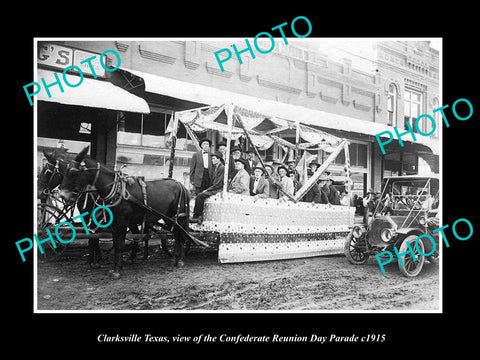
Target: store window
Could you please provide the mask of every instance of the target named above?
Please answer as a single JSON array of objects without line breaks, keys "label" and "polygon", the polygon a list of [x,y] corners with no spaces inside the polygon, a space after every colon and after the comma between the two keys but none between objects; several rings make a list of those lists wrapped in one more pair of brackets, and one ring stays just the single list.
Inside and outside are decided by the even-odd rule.
[{"label": "store window", "polygon": [[383,171],[383,176],[394,176],[409,175],[413,175],[418,173],[418,155],[411,153],[404,152],[402,153],[394,153],[388,154],[384,156]]},{"label": "store window", "polygon": [[170,118],[170,115],[165,114],[161,113],[155,113],[153,112],[149,114],[144,114],[142,117],[142,135],[154,135],[161,136],[165,135],[165,130],[168,123],[166,118]]},{"label": "store window", "polygon": [[119,127],[119,131],[133,133],[140,133],[141,131],[141,114],[131,113],[120,113],[120,117],[118,125]]},{"label": "store window", "polygon": [[388,91],[387,103],[388,125],[391,126],[397,126],[397,103],[398,95],[397,88],[394,83],[390,83]]},{"label": "store window", "polygon": [[[415,121],[418,116],[422,114],[423,105],[422,98],[422,93],[411,90],[405,89],[405,96],[404,103],[405,107],[404,112],[404,129],[408,129],[407,126],[407,122],[409,122],[414,132],[417,132],[415,125]],[[425,130],[421,128],[422,131],[426,131]]]},{"label": "store window", "polygon": [[[118,127],[119,131],[119,142],[123,144],[163,148],[167,147],[165,136],[169,124],[173,116],[167,113],[153,112],[149,114],[122,113],[120,118]],[[187,134],[185,126],[179,122],[177,132],[177,144],[176,148],[182,149],[186,149],[191,141],[187,139]]]},{"label": "store window", "polygon": [[402,168],[403,174],[408,175],[413,175],[418,173],[418,157],[416,154],[404,152],[402,158],[403,163],[402,164]]},{"label": "store window", "polygon": [[[349,149],[350,165],[353,167],[359,167],[366,168],[368,160],[368,144],[354,143],[353,142],[349,144]],[[334,164],[341,165],[345,164],[345,154],[342,150],[334,161]],[[326,157],[324,154],[324,160]]]},{"label": "store window", "polygon": [[169,120],[170,116],[169,114],[159,113],[153,113],[148,114],[124,113],[120,121],[119,126],[119,130],[131,133],[138,133],[144,135],[158,135],[160,136],[165,134],[165,130]]}]

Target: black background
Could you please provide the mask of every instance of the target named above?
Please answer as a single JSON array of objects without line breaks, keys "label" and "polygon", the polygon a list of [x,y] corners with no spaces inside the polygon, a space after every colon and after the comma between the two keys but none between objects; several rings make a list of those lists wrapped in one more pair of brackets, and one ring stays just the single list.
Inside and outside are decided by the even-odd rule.
[{"label": "black background", "polygon": [[[13,25],[2,24],[7,41],[2,58],[4,78],[2,102],[4,120],[2,168],[3,220],[3,259],[7,259],[2,277],[8,281],[3,287],[5,342],[12,350],[23,351],[28,342],[32,350],[50,357],[90,353],[105,350],[111,354],[115,350],[148,348],[156,353],[155,357],[168,356],[166,351],[175,350],[174,356],[183,356],[185,351],[216,353],[230,356],[242,350],[264,349],[282,352],[288,348],[297,348],[299,355],[321,357],[325,350],[332,350],[339,355],[352,351],[356,353],[385,356],[393,351],[410,356],[429,354],[458,346],[464,351],[474,346],[478,331],[475,321],[476,313],[477,268],[479,223],[476,208],[480,200],[478,193],[477,123],[480,110],[478,96],[477,44],[473,31],[477,20],[471,18],[475,10],[457,2],[444,11],[441,5],[427,5],[422,9],[415,5],[361,3],[353,7],[344,2],[328,7],[323,3],[293,7],[290,3],[277,4],[261,11],[244,3],[199,4],[197,10],[186,4],[179,8],[135,2],[127,5],[96,4],[102,9],[95,11],[89,5],[54,8],[41,5],[18,18],[18,34]],[[236,37],[249,38],[300,15],[307,16],[313,25],[312,37],[443,37],[443,105],[450,104],[446,111],[451,127],[443,129],[443,224],[451,224],[459,218],[468,218],[474,226],[474,236],[463,243],[450,236],[450,248],[443,251],[443,314],[398,313],[364,314],[347,313],[301,314],[33,314],[33,259],[27,257],[27,262],[22,263],[14,242],[33,235],[33,153],[33,110],[23,93],[23,86],[33,81],[33,37]],[[292,335],[348,335],[387,334],[384,343],[327,344],[268,344],[264,345],[238,344],[166,344],[96,343],[99,333],[128,335],[149,333],[160,336],[211,334]],[[464,97],[473,104],[474,114],[468,121],[457,121],[451,112],[453,101]]]}]

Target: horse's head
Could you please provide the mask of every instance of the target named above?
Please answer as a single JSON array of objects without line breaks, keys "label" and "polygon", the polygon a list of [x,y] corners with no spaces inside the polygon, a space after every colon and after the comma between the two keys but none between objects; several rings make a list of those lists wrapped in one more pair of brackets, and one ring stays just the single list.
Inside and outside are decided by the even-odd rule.
[{"label": "horse's head", "polygon": [[38,176],[37,189],[37,197],[41,197],[45,195],[50,191],[54,189],[61,183],[71,160],[68,155],[65,149],[60,148],[48,153],[44,149],[43,153],[45,157],[42,169]]},{"label": "horse's head", "polygon": [[87,145],[71,162],[70,165],[66,171],[62,181],[59,187],[61,197],[66,200],[69,201],[84,188],[89,184],[93,184],[95,176],[95,173],[89,170],[97,163],[87,156],[89,148]]}]

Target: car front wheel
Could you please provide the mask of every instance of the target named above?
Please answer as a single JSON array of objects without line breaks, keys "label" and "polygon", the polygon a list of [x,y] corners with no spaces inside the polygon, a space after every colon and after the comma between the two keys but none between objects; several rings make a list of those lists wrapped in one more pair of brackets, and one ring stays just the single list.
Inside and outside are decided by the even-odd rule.
[{"label": "car front wheel", "polygon": [[[399,254],[403,254],[398,258],[398,264],[400,272],[404,275],[408,277],[415,277],[421,272],[425,259],[425,257],[418,252],[425,253],[424,247],[422,241],[418,241],[417,246],[414,246],[418,235],[410,235],[405,238],[402,243],[399,250],[398,249]],[[408,251],[408,243],[412,251],[412,252]],[[412,255],[413,252],[415,259]]]},{"label": "car front wheel", "polygon": [[344,251],[345,255],[349,262],[356,265],[360,265],[365,263],[369,259],[369,254],[366,247],[366,238],[364,235],[356,239],[351,231],[347,236],[344,246]]}]

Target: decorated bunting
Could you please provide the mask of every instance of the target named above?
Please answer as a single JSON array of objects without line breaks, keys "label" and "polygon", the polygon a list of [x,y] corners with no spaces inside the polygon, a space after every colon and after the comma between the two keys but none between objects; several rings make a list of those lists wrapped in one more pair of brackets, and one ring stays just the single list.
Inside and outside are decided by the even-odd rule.
[{"label": "decorated bunting", "polygon": [[[226,191],[206,199],[202,225],[191,225],[192,229],[202,232],[206,238],[219,242],[219,262],[237,262],[282,259],[315,256],[342,253],[344,240],[353,224],[355,208],[347,206],[340,206],[287,201],[282,203],[275,199],[261,199],[254,201],[253,197],[227,193]],[[280,145],[288,154],[288,150],[305,151],[299,164],[304,175],[302,179],[305,184],[292,200],[298,201],[312,185],[346,143],[341,139],[314,128],[285,120],[271,117],[231,104],[225,104],[218,106],[211,106],[177,113],[178,119],[190,130],[201,132],[208,130],[215,130],[229,140],[241,140],[244,134],[258,150],[267,150],[275,143]],[[311,156],[306,151],[322,150],[330,154],[327,160],[312,178],[306,179],[306,168]],[[296,129],[296,145],[280,137],[282,130]],[[350,167],[347,160],[346,174],[350,175]],[[229,120],[233,121],[232,128],[228,128]],[[222,111],[227,116],[226,123]],[[306,142],[300,144],[300,139]]]},{"label": "decorated bunting", "polygon": [[252,197],[228,193],[223,196],[219,194],[208,199],[205,204],[204,219],[203,223],[194,228],[210,237],[219,241],[219,262],[256,261],[324,255],[342,252],[344,240],[349,231],[349,226],[353,224],[355,208],[346,206],[336,206],[320,204],[281,202],[275,199],[261,199],[255,202]]}]

